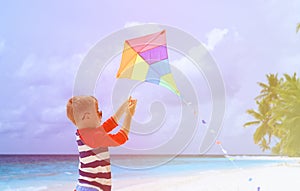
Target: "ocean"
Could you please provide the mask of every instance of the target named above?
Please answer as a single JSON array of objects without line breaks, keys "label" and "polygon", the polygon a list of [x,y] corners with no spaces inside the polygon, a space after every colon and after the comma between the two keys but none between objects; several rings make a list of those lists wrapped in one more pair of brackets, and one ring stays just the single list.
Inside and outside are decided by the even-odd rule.
[{"label": "ocean", "polygon": [[[220,157],[178,156],[167,162],[159,162],[171,158],[168,156],[112,156],[112,173],[113,179],[124,179],[132,177],[141,177],[139,178],[154,176],[154,175],[161,176],[171,174],[183,174],[192,171],[196,171],[205,173],[205,171],[231,169],[238,169],[269,165],[277,165],[282,163],[293,162],[293,160],[288,158],[274,157],[247,157],[237,156],[232,158]],[[0,155],[0,191],[40,191],[47,190],[51,184],[63,184],[66,182],[74,182],[75,186],[78,174],[78,155]],[[155,166],[152,164],[160,164]]]}]

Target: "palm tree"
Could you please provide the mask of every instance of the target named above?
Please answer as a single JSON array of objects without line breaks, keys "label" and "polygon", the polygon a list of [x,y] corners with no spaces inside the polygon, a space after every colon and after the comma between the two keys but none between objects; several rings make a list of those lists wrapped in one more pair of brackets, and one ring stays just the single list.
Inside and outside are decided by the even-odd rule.
[{"label": "palm tree", "polygon": [[261,101],[256,101],[256,102],[258,106],[258,111],[252,110],[254,109],[247,110],[247,113],[255,118],[255,120],[253,121],[248,122],[244,124],[244,127],[255,125],[259,125],[258,126],[253,136],[254,142],[254,143],[259,145],[263,151],[268,150],[270,149],[269,145],[271,141],[272,134],[272,128],[269,124],[271,117],[270,111],[270,107],[269,103],[265,100],[264,99]]},{"label": "palm tree", "polygon": [[290,76],[286,74],[284,75],[285,81],[282,86],[282,88],[278,91],[281,98],[277,100],[276,107],[274,107],[273,112],[278,116],[282,116],[281,119],[282,119],[281,128],[280,128],[283,133],[281,135],[281,141],[280,148],[281,152],[290,156],[300,156],[300,146],[299,148],[300,142],[300,79],[297,79],[295,72],[294,75]]},{"label": "palm tree", "polygon": [[268,83],[269,84],[261,83],[263,82],[258,82],[258,85],[263,89],[260,91],[260,95],[255,98],[257,100],[266,99],[267,102],[271,103],[278,98],[277,88],[281,85],[282,81],[281,79],[278,79],[278,75],[276,74],[269,74],[267,75],[266,75]]},{"label": "palm tree", "polygon": [[258,106],[258,111],[252,110],[254,109],[247,110],[247,113],[251,115],[255,118],[255,121],[251,121],[244,124],[244,127],[255,125],[259,125],[258,126],[253,136],[255,144],[259,144],[263,151],[270,149],[270,145],[272,138],[272,136],[277,134],[276,129],[279,124],[277,120],[274,120],[273,114],[271,109],[274,105],[274,101],[278,99],[278,95],[277,91],[283,81],[279,79],[277,74],[270,74],[266,75],[268,83],[267,84],[260,82],[257,84],[263,89],[260,91],[260,95],[255,98],[256,102]]},{"label": "palm tree", "polygon": [[[254,134],[254,143],[259,145],[263,151],[270,149],[272,149],[272,153],[294,156],[300,156],[300,84],[300,79],[298,79],[295,73],[292,77],[284,73],[284,78],[278,79],[277,74],[267,74],[268,84],[262,83],[258,83],[261,88],[260,95],[255,98],[258,106],[258,111],[252,110],[254,109],[247,110],[247,113],[254,117],[256,120],[245,123],[244,127],[256,125],[258,126]],[[273,145],[274,141],[278,142],[271,148],[271,142]]]}]

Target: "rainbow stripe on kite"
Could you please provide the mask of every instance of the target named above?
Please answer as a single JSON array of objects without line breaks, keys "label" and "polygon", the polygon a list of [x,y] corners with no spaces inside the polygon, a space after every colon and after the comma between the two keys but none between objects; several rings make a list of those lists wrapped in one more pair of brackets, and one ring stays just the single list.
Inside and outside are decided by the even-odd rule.
[{"label": "rainbow stripe on kite", "polygon": [[128,40],[125,41],[124,46],[121,63],[119,69],[117,73],[117,78],[127,78],[135,80],[143,81],[159,85],[167,88],[175,93],[175,94],[180,95],[171,72],[168,56],[166,41],[166,32],[164,29],[163,31],[148,35]]}]

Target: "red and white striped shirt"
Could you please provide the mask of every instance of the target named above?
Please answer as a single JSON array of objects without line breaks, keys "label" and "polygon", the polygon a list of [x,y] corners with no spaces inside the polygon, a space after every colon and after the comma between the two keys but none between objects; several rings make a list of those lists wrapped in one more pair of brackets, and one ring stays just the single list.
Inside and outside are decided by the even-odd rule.
[{"label": "red and white striped shirt", "polygon": [[86,128],[77,130],[76,137],[78,146],[79,156],[79,174],[78,185],[86,187],[94,188],[100,191],[111,191],[111,174],[110,157],[108,149],[109,146],[118,146],[126,142],[128,138],[125,132],[121,130],[116,134],[109,134],[109,132],[119,125],[111,117],[99,127],[95,128]]}]

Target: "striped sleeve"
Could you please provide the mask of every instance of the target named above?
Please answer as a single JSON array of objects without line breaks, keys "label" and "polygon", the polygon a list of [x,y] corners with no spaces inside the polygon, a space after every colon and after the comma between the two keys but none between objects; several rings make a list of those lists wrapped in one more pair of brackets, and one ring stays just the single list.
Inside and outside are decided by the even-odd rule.
[{"label": "striped sleeve", "polygon": [[116,146],[124,144],[128,139],[128,137],[126,133],[122,130],[121,130],[116,134],[109,134],[109,137],[117,143],[119,144],[117,145]]},{"label": "striped sleeve", "polygon": [[108,134],[105,132],[100,128],[84,128],[86,129],[82,129],[78,130],[79,135],[81,140],[88,146],[92,148],[104,147],[108,147],[117,146],[124,144],[128,139],[128,138],[125,132],[122,130],[115,134]]}]

